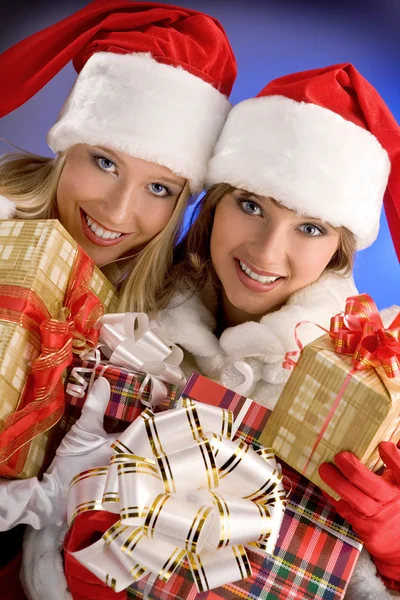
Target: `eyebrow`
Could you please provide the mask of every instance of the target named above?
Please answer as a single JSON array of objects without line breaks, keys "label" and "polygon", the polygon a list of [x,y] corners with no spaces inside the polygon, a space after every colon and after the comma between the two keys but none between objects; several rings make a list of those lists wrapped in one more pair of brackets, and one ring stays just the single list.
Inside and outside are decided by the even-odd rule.
[{"label": "eyebrow", "polygon": [[99,146],[94,146],[98,148],[102,151],[111,156],[117,161],[121,163],[122,163],[122,165],[126,166],[124,161],[122,157],[118,155],[111,149],[98,145]]}]

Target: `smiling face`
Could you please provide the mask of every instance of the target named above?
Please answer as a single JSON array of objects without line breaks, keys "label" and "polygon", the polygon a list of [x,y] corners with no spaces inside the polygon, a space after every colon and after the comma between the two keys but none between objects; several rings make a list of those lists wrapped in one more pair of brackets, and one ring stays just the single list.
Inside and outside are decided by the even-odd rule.
[{"label": "smiling face", "polygon": [[212,263],[223,288],[223,305],[227,323],[232,325],[256,319],[281,307],[293,293],[317,280],[331,260],[339,246],[339,233],[331,226],[319,220],[300,216],[295,212],[281,206],[270,198],[255,195],[238,190],[224,195],[216,207],[210,245]]},{"label": "smiling face", "polygon": [[185,184],[185,179],[176,175],[166,167],[105,148],[79,144],[68,155],[57,187],[57,209],[60,222],[77,242],[95,262],[97,266],[102,266],[125,255],[129,255],[131,251],[142,247],[152,239],[166,226],[172,215],[178,198]]}]

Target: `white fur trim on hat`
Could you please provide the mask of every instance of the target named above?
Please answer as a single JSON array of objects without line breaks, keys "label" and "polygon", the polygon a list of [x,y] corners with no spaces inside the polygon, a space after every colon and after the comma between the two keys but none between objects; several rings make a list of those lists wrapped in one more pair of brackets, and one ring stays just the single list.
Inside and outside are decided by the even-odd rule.
[{"label": "white fur trim on hat", "polygon": [[15,204],[11,200],[4,196],[0,195],[0,218],[1,220],[5,220],[12,219],[15,214],[15,210],[16,210]]},{"label": "white fur trim on hat", "polygon": [[92,56],[81,71],[61,112],[59,120],[49,131],[47,141],[54,152],[61,152],[79,143],[104,146],[149,161],[168,167],[174,173],[187,179],[193,193],[202,190],[208,161],[231,105],[225,96],[210,84],[182,68],[159,63],[148,54],[140,53],[123,55],[100,51]]},{"label": "white fur trim on hat", "polygon": [[369,246],[376,238],[379,228],[379,218],[390,169],[389,157],[376,138],[368,131],[343,118],[332,111],[310,103],[297,102],[282,96],[252,98],[240,103],[232,109],[224,127],[209,166],[207,181],[209,185],[224,182],[263,196],[270,196],[288,208],[307,216],[322,219],[334,227],[345,226],[355,234],[359,250]]}]

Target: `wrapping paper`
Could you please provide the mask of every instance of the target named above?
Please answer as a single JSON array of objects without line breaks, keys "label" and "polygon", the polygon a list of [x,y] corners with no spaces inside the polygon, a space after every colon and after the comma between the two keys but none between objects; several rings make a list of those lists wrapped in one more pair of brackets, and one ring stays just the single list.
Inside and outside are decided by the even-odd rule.
[{"label": "wrapping paper", "polygon": [[[75,242],[56,220],[26,221],[0,221],[0,285],[3,292],[11,290],[17,295],[27,291],[27,298],[39,298],[50,315],[57,316],[62,306],[70,275],[78,250]],[[9,309],[0,303],[0,435],[10,415],[21,408],[21,401],[31,368],[31,364],[38,356],[41,350],[41,335],[30,319],[28,308],[23,312],[19,323],[14,322],[9,316]],[[46,464],[46,451],[53,432],[51,421],[48,426],[42,422],[40,434],[36,435],[29,444],[25,444],[22,451],[13,455],[9,461],[6,470],[0,464],[0,475],[24,478],[38,475]],[[112,286],[96,267],[89,285],[90,290],[99,298],[105,310],[115,310],[117,298]]]},{"label": "wrapping paper", "polygon": [[[134,421],[145,409],[151,399],[151,382],[146,380],[146,374],[131,371],[127,369],[110,365],[104,370],[104,364],[98,364],[95,368],[95,379],[101,374],[110,382],[111,390],[110,400],[105,413],[105,428],[108,433],[124,431],[128,425]],[[58,436],[60,440],[76,421],[79,417],[88,393],[87,388],[81,396],[76,396],[69,393],[69,384],[76,385],[77,381],[74,375],[74,370],[79,368],[79,374],[89,386],[92,377],[93,361],[87,358],[80,359],[77,355],[69,368],[66,383],[66,406],[64,414],[58,425]],[[167,392],[165,400],[158,406],[157,410],[166,410],[170,404],[175,402],[177,397],[177,386],[173,384],[166,384]]]}]

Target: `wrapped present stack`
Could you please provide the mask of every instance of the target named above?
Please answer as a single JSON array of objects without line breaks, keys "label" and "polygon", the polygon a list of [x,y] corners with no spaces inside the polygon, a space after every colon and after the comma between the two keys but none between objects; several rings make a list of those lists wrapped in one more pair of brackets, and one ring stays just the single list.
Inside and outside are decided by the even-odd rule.
[{"label": "wrapped present stack", "polygon": [[319,478],[318,467],[323,462],[333,462],[335,454],[341,451],[352,451],[371,471],[382,467],[377,448],[382,440],[397,442],[400,438],[400,314],[386,329],[373,301],[365,294],[348,299],[344,315],[338,315],[332,319],[330,334],[323,336],[304,348],[296,365],[260,438],[262,443],[270,446],[280,458],[336,499],[340,498]]},{"label": "wrapped present stack", "polygon": [[0,476],[26,478],[37,475],[42,471],[53,425],[62,417],[64,406],[61,377],[65,367],[72,358],[72,350],[81,351],[89,341],[97,342],[96,324],[103,311],[116,310],[117,297],[112,286],[59,223],[55,220],[23,221],[0,221],[0,456]]},{"label": "wrapped present stack", "polygon": [[[91,511],[74,515],[74,506],[81,506],[86,497],[93,499],[93,490],[98,488],[98,477],[77,477],[71,489],[72,499],[69,508],[73,523],[66,541],[66,558],[67,580],[76,593],[90,587],[93,577],[88,571],[79,571],[76,560],[115,590],[126,588],[126,598],[140,598],[178,600],[215,600],[243,598],[255,598],[281,600],[301,600],[315,598],[322,600],[342,600],[362,546],[359,540],[344,520],[340,518],[314,485],[284,464],[279,480],[287,492],[283,519],[276,514],[279,531],[271,536],[269,548],[262,544],[246,544],[246,559],[242,553],[237,554],[239,570],[224,572],[223,564],[215,554],[203,562],[186,555],[184,547],[172,572],[160,577],[146,571],[147,554],[142,565],[136,544],[132,559],[118,554],[128,529],[112,524],[125,516],[124,505],[134,506],[134,499],[124,495],[139,487],[122,484],[124,477],[145,477],[144,467],[152,482],[156,473],[149,458],[145,459],[141,468],[135,467],[128,455],[118,454],[110,462],[111,469],[117,467],[121,475],[119,515],[114,514],[112,519],[105,519],[110,532],[92,546],[93,536],[88,534],[91,519],[98,524],[104,511],[98,511],[98,519]],[[261,446],[259,439],[271,413],[264,407],[198,374],[192,374],[179,401],[174,403],[175,410],[167,411],[164,427],[144,413],[139,420],[147,420],[146,430],[151,433],[153,442],[141,444],[139,432],[131,430],[129,439],[121,438],[124,452],[132,445],[136,458],[155,451],[157,456],[156,463],[172,449],[168,469],[184,475],[182,483],[186,495],[186,485],[201,472],[200,463],[194,470],[196,433],[191,436],[190,448],[184,448],[183,461],[192,465],[189,472],[180,467],[179,454],[174,445],[185,427],[174,420],[181,406],[189,409],[195,404],[198,416],[182,419],[195,433],[202,429],[218,434],[206,437],[220,448],[215,458],[220,475],[224,476],[224,464],[229,464],[228,473],[235,471],[237,464],[254,452],[268,461],[272,456],[270,450]],[[163,538],[150,530],[160,527],[161,533],[179,537],[178,518],[162,520],[164,506],[162,502],[145,522],[148,528],[144,534],[163,547]],[[232,435],[235,448],[231,460],[218,440],[220,436]],[[218,429],[212,426],[213,412],[217,407],[225,413]],[[240,485],[236,482],[232,493],[246,495],[245,484]],[[115,473],[104,472],[106,493],[108,481],[115,484]],[[210,568],[210,586],[202,588],[207,576]],[[268,495],[274,487],[269,484],[262,487]],[[131,570],[130,560],[138,564],[136,570]],[[274,522],[273,501],[269,516]],[[137,573],[139,581],[129,585]],[[247,473],[246,480],[251,486],[252,478]],[[188,451],[193,452],[193,461],[188,459]],[[103,497],[103,508],[107,506],[105,493]],[[151,494],[159,492],[155,486]]]}]

